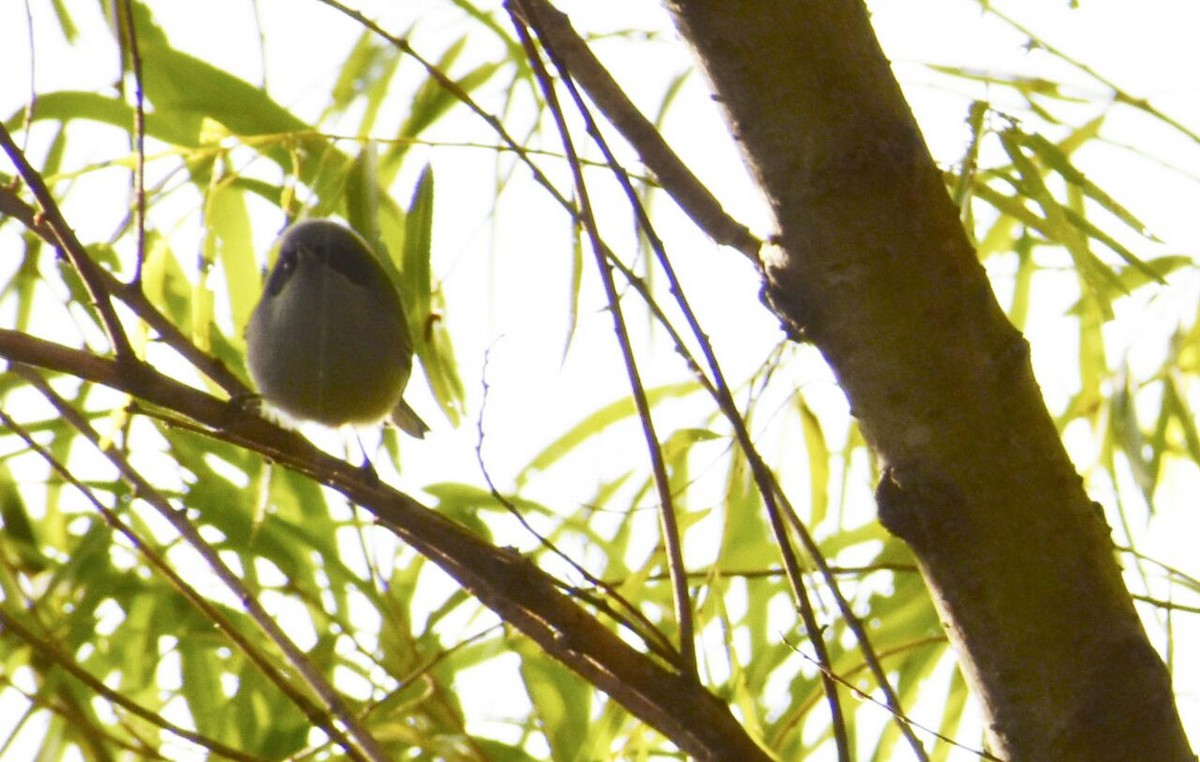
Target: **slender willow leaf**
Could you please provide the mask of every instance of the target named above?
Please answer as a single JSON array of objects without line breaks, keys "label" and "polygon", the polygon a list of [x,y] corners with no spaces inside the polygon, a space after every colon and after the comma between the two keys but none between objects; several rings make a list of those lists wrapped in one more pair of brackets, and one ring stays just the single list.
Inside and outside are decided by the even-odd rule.
[{"label": "slender willow leaf", "polygon": [[[1024,145],[1030,148],[1049,167],[1055,170],[1068,182],[1076,186],[1089,197],[1140,235],[1156,241],[1146,225],[1136,216],[1088,178],[1071,163],[1068,154],[1051,142],[1042,134],[1024,134]],[[1094,128],[1098,128],[1101,117],[1078,130],[1076,134],[1091,137]]]},{"label": "slender willow leaf", "polygon": [[[546,470],[577,447],[613,424],[635,415],[636,411],[633,401],[628,398],[622,398],[590,414],[540,452],[519,474],[516,481],[518,488],[524,484],[533,473]],[[665,399],[683,396],[701,390],[698,383],[689,381],[648,389],[646,395],[651,406]]]},{"label": "slender willow leaf", "polygon": [[1062,205],[1058,202],[1045,184],[1041,171],[1021,150],[1020,134],[1013,130],[1009,130],[1001,135],[1001,142],[1013,163],[1020,179],[1019,186],[1023,194],[1040,206],[1045,216],[1042,231],[1053,241],[1063,246],[1070,254],[1082,279],[1090,292],[1094,294],[1106,320],[1112,320],[1112,308],[1104,287],[1105,282],[1119,285],[1119,281],[1113,271],[1102,262],[1088,249],[1085,238],[1069,221]]},{"label": "slender willow leaf", "polygon": [[208,196],[206,207],[206,235],[213,237],[218,259],[223,273],[235,329],[239,333],[248,320],[260,293],[257,261],[255,256],[249,212],[246,206],[244,192],[239,186],[227,182],[216,184]]},{"label": "slender willow leaf", "polygon": [[1156,486],[1155,475],[1146,455],[1147,444],[1143,436],[1135,405],[1135,391],[1127,368],[1123,368],[1113,380],[1114,390],[1109,404],[1110,414],[1110,425],[1108,435],[1118,450],[1124,454],[1135,482],[1150,504]]},{"label": "slender willow leaf", "polygon": [[818,526],[824,521],[828,508],[828,491],[830,475],[829,461],[830,455],[819,419],[814,412],[801,397],[797,395],[802,428],[808,460],[808,467],[810,487],[810,514],[809,523],[813,526]]},{"label": "slender willow leaf", "polygon": [[563,762],[575,762],[580,742],[588,736],[593,693],[587,685],[577,679],[564,667],[523,639],[515,644],[521,659],[520,671],[526,690],[539,720],[538,726],[551,746],[551,759]]}]

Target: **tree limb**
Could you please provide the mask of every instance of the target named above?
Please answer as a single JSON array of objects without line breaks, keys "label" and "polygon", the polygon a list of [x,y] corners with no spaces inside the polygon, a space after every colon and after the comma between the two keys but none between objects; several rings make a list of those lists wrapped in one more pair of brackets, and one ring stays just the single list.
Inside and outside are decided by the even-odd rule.
[{"label": "tree limb", "polygon": [[435,563],[473,595],[549,653],[665,735],[689,755],[702,760],[768,760],[767,756],[736,720],[725,703],[704,689],[694,678],[665,666],[629,645],[559,589],[557,581],[512,549],[498,548],[359,469],[325,453],[295,433],[280,428],[238,406],[198,391],[145,365],[118,362],[10,330],[0,329],[0,357],[66,374],[114,388],[199,422],[207,434],[253,450],[327,485],[373,513],[380,523]]},{"label": "tree limb", "polygon": [[1174,706],[1169,676],[1146,638],[1116,564],[1107,526],[1088,498],[1062,446],[1031,369],[1026,341],[1004,317],[859,1],[801,2],[794,0],[674,0],[668,3],[683,33],[694,46],[780,224],[779,245],[764,256],[766,296],[794,335],[811,338],[833,368],[869,443],[887,470],[878,494],[881,521],[913,548],[969,682],[985,707],[990,749],[1005,759],[1194,760]]}]

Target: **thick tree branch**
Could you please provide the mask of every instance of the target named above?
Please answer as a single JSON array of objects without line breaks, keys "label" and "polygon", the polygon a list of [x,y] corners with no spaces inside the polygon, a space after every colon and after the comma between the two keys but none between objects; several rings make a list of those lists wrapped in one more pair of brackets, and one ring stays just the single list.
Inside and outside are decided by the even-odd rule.
[{"label": "thick tree branch", "polygon": [[888,469],[879,489],[880,519],[913,547],[969,680],[986,708],[990,749],[1005,759],[1193,759],[1173,704],[1169,677],[1141,627],[1115,561],[1104,519],[1089,500],[1059,440],[1032,373],[1026,343],[1000,310],[859,1],[809,2],[794,0],[674,0],[669,4],[708,73],[780,224],[779,249],[764,257],[767,299],[794,335],[810,337],[831,363],[875,452]]},{"label": "thick tree branch", "polygon": [[694,678],[667,667],[629,645],[559,589],[557,582],[521,555],[509,549],[498,548],[350,464],[322,452],[306,440],[234,405],[192,388],[141,363],[121,363],[13,331],[0,329],[0,357],[66,374],[114,388],[200,423],[208,434],[251,449],[335,489],[373,513],[383,525],[435,563],[504,620],[674,742],[689,755],[702,760],[764,760],[769,759],[734,718],[726,704],[704,689]]},{"label": "thick tree branch", "polygon": [[551,50],[605,116],[622,135],[667,192],[694,222],[717,243],[735,248],[757,263],[761,242],[743,225],[729,215],[717,199],[673,150],[653,123],[641,113],[575,30],[568,17],[545,0],[522,0],[516,5],[536,31],[543,45]]}]

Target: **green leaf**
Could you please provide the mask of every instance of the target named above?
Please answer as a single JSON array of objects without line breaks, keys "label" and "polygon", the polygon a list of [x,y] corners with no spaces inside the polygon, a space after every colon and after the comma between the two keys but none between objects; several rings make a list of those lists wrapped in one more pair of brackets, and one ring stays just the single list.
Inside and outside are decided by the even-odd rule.
[{"label": "green leaf", "polygon": [[421,361],[429,386],[443,411],[454,426],[459,424],[465,405],[465,394],[450,334],[446,326],[445,315],[449,308],[440,289],[433,288],[432,261],[435,181],[432,168],[427,165],[417,182],[405,220],[404,241],[400,266],[400,291],[407,312],[414,348]]},{"label": "green leaf", "polygon": [[469,41],[464,36],[453,43],[433,65],[440,72],[453,84],[457,91],[452,91],[430,74],[418,89],[410,103],[408,116],[398,130],[397,139],[381,163],[381,174],[386,185],[394,179],[413,140],[434,124],[460,102],[460,94],[469,94],[487,82],[502,65],[497,63],[483,63],[461,77],[454,79],[447,73]]},{"label": "green leaf", "polygon": [[726,480],[723,504],[723,522],[720,553],[715,566],[720,573],[742,573],[749,570],[762,568],[767,559],[774,559],[774,538],[767,525],[763,504],[744,454],[740,448],[732,450],[732,456]]},{"label": "green leaf", "polygon": [[206,220],[206,234],[214,239],[216,255],[222,269],[236,333],[239,338],[260,295],[259,269],[255,255],[249,214],[242,189],[231,183],[219,183],[214,186],[207,199]]},{"label": "green leaf", "polygon": [[423,328],[431,310],[432,272],[431,268],[435,186],[432,168],[427,165],[422,172],[416,185],[410,202],[407,216],[402,256],[400,264],[401,282],[401,295],[410,315],[410,328],[414,331],[415,346],[420,354],[423,349],[424,332]]},{"label": "green leaf", "polygon": [[[147,119],[148,130],[153,123],[155,134],[170,134],[169,142],[194,147],[218,140],[208,121],[216,122],[231,134],[254,139],[245,141],[287,172],[296,172],[302,181],[310,185],[327,208],[339,208],[342,194],[341,183],[350,164],[348,157],[333,148],[329,141],[314,132],[310,125],[270,99],[262,90],[210,64],[173,48],[144,5],[134,4],[143,68],[143,88],[153,108]],[[127,130],[133,119],[128,118],[120,125]]]},{"label": "green leaf", "polygon": [[1013,296],[1009,312],[1009,318],[1018,329],[1024,329],[1026,325],[1030,306],[1032,289],[1036,267],[1033,256],[1033,241],[1027,231],[1014,243],[1013,250],[1018,258],[1017,270],[1014,277]]},{"label": "green leaf", "polygon": [[[15,479],[7,463],[0,462],[0,529],[0,546],[5,548],[3,555],[10,559],[19,559],[19,564],[25,573],[36,575],[49,565],[49,559],[41,552],[41,542],[20,491],[16,487]],[[8,590],[5,598],[17,591]]]},{"label": "green leaf", "polygon": [[80,35],[74,22],[66,10],[65,0],[52,0],[52,6],[60,28],[64,38],[69,42],[74,43]]},{"label": "green leaf", "polygon": [[357,134],[366,135],[371,134],[380,110],[391,88],[394,77],[404,56],[392,45],[382,42],[372,30],[364,29],[343,64],[331,94],[331,101],[320,121],[325,121],[333,112],[345,112],[354,107],[363,107],[363,112]]},{"label": "green leaf", "polygon": [[[1158,240],[1149,231],[1147,226],[1131,212],[1088,178],[1071,163],[1067,154],[1041,134],[1031,134],[1025,136],[1024,144],[1032,150],[1047,166],[1056,171],[1068,182],[1080,189],[1085,195],[1095,201],[1137,233],[1154,241]],[[1073,135],[1090,139],[1094,137],[1104,117],[1101,115],[1078,130]]]},{"label": "green leaf", "polygon": [[576,754],[582,740],[590,737],[591,688],[572,673],[523,639],[515,645],[521,656],[520,673],[537,716],[539,729],[544,733],[551,749],[551,758],[559,762],[577,762]]},{"label": "green leaf", "polygon": [[151,233],[147,238],[147,251],[142,273],[142,288],[150,302],[177,326],[186,331],[190,329],[192,313],[190,303],[192,285],[173,253],[168,247],[166,240]]},{"label": "green leaf", "polygon": [[1112,319],[1112,307],[1106,296],[1105,283],[1118,283],[1115,273],[1098,259],[1087,247],[1086,239],[1075,226],[1071,224],[1063,207],[1054,197],[1045,183],[1041,171],[1023,152],[1024,135],[1012,128],[1001,134],[1001,140],[1019,176],[1019,189],[1023,195],[1032,200],[1040,206],[1044,214],[1041,230],[1051,240],[1063,246],[1070,254],[1082,279],[1096,299],[1106,321]]},{"label": "green leaf", "polygon": [[[345,212],[347,221],[371,246],[377,254],[388,251],[381,238],[381,199],[383,195],[377,172],[377,157],[374,142],[365,140],[351,167],[345,182]],[[396,274],[389,257],[383,255],[380,260],[395,280]]]},{"label": "green leaf", "polygon": [[1200,465],[1200,436],[1195,423],[1195,416],[1190,406],[1185,402],[1187,398],[1179,387],[1179,380],[1172,375],[1168,380],[1164,390],[1164,406],[1169,406],[1172,416],[1180,428],[1183,436],[1184,446],[1189,458],[1195,463]]},{"label": "green leaf", "polygon": [[829,461],[830,455],[820,423],[816,415],[800,395],[796,395],[808,460],[808,472],[810,487],[810,517],[808,521],[810,526],[818,526],[826,517],[828,506],[828,489],[830,476]]},{"label": "green leaf", "polygon": [[[611,426],[636,414],[636,408],[631,398],[622,398],[591,413],[540,452],[515,478],[518,490],[534,473],[546,470],[581,444]],[[699,383],[689,381],[648,389],[646,393],[648,402],[652,406],[665,399],[683,396],[700,390]]]},{"label": "green leaf", "polygon": [[[964,219],[969,221],[971,206],[969,202],[974,184],[982,140],[985,133],[985,119],[990,107],[986,101],[972,101],[969,109],[967,121],[971,133],[970,141],[961,163],[961,171],[952,192],[952,197],[956,207],[962,210]],[[971,230],[973,226],[968,224],[966,229]]]},{"label": "green leaf", "polygon": [[[1193,259],[1185,255],[1166,255],[1144,261],[1138,266],[1130,266],[1116,271],[1117,284],[1113,296],[1131,294],[1139,289],[1152,283],[1165,284],[1168,275],[1182,268],[1191,267],[1194,263]],[[1085,308],[1085,303],[1089,297],[1084,296],[1067,310],[1068,314],[1077,315],[1082,314]]]},{"label": "green leaf", "polygon": [[1127,368],[1122,368],[1113,380],[1114,389],[1110,403],[1110,427],[1109,436],[1113,438],[1118,449],[1125,455],[1135,482],[1150,503],[1156,484],[1156,478],[1145,452],[1147,444],[1143,436],[1136,410],[1135,392]]}]

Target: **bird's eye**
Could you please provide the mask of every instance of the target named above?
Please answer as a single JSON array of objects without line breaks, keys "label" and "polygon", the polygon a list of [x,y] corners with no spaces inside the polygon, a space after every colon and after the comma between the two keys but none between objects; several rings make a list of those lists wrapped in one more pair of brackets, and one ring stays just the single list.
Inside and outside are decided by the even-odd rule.
[{"label": "bird's eye", "polygon": [[272,296],[278,295],[285,287],[287,282],[295,271],[297,264],[297,256],[295,251],[291,249],[282,249],[277,262],[270,274],[266,286],[266,292]]}]

